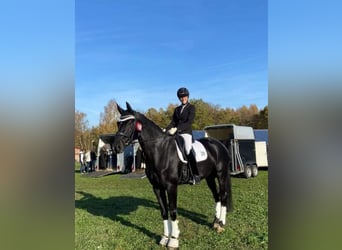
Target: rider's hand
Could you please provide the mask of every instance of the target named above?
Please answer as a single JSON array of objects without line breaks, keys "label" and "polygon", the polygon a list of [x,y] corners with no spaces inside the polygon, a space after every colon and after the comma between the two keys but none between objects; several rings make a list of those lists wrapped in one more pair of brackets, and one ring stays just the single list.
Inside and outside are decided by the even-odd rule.
[{"label": "rider's hand", "polygon": [[174,135],[176,133],[177,129],[178,128],[174,127],[170,129],[169,129],[167,133],[170,135]]}]

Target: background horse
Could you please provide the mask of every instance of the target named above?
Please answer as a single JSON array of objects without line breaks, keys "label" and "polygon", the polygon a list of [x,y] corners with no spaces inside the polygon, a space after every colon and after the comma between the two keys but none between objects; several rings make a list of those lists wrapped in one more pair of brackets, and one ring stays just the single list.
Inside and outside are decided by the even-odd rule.
[{"label": "background horse", "polygon": [[[133,110],[127,101],[126,106],[127,110],[123,110],[118,104],[117,108],[121,116],[118,122],[118,130],[113,145],[114,153],[120,153],[124,151],[125,146],[131,143],[134,139],[138,138],[140,144],[143,152],[146,163],[146,174],[152,186],[160,206],[161,215],[163,219],[164,227],[164,233],[160,241],[161,245],[166,246],[170,249],[178,249],[179,245],[179,232],[177,217],[177,187],[179,184],[180,173],[184,164],[178,157],[176,145],[174,136],[165,135],[160,127],[140,113]],[[219,232],[223,232],[226,221],[226,212],[232,210],[232,200],[229,164],[231,160],[230,155],[226,147],[218,140],[211,138],[204,138],[197,140],[201,142],[207,151],[208,156],[206,160],[197,163],[199,175],[201,179],[205,178],[216,203],[215,217],[213,227]],[[216,184],[216,177],[218,180],[218,191]],[[171,219],[169,221],[169,211]]]}]

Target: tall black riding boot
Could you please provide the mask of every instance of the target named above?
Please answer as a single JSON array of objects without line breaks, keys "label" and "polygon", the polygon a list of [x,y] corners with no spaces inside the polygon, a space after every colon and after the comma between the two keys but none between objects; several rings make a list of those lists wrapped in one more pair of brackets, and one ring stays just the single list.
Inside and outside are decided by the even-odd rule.
[{"label": "tall black riding boot", "polygon": [[197,163],[193,152],[192,149],[189,154],[188,156],[187,154],[188,162],[190,167],[191,173],[192,174],[191,178],[189,182],[189,184],[193,185],[198,184],[200,183],[200,179],[197,167]]}]

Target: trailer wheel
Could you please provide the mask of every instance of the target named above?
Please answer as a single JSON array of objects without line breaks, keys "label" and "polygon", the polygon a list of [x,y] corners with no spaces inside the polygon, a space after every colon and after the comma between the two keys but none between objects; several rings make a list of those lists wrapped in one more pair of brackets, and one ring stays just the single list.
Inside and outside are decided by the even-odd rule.
[{"label": "trailer wheel", "polygon": [[258,174],[258,167],[256,165],[252,165],[252,171],[251,169],[252,173],[252,177],[256,177]]},{"label": "trailer wheel", "polygon": [[244,174],[246,178],[250,178],[252,175],[252,170],[250,166],[246,166],[245,165]]}]

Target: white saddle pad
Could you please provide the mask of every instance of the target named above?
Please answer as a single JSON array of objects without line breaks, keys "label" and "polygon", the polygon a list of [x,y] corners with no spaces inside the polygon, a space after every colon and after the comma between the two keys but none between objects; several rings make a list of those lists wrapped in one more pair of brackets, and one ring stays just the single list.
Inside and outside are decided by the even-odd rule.
[{"label": "white saddle pad", "polygon": [[[195,153],[196,162],[200,162],[206,160],[208,155],[206,150],[202,143],[201,143],[198,141],[196,139],[194,143],[192,143],[192,147]],[[187,160],[184,159],[183,155],[180,150],[176,142],[177,151],[179,158],[183,163],[187,163]]]}]

